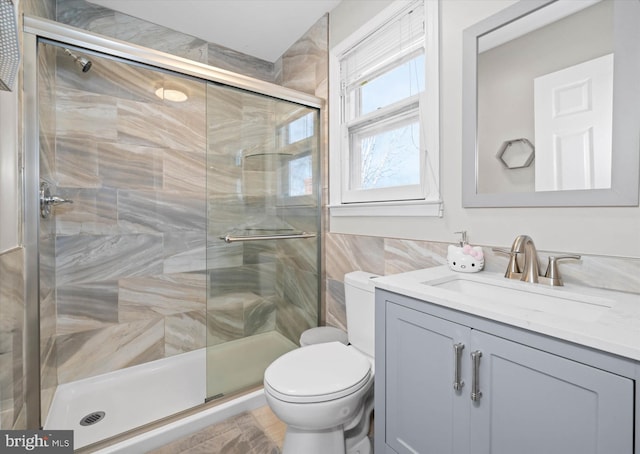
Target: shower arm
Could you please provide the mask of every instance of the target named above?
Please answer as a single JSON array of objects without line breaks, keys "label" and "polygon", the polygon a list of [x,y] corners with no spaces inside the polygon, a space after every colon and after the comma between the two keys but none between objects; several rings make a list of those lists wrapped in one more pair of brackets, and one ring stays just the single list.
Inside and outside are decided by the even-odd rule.
[{"label": "shower arm", "polygon": [[227,243],[246,241],[272,240],[291,239],[300,239],[313,238],[317,235],[313,233],[302,232],[294,234],[270,235],[251,235],[243,236],[241,235],[237,236],[229,234],[219,237]]}]

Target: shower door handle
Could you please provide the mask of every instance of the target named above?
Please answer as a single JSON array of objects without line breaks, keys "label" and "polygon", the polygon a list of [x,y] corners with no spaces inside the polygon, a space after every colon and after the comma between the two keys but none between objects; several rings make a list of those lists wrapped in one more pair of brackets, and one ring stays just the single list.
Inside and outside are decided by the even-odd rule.
[{"label": "shower door handle", "polygon": [[42,182],[40,186],[40,205],[41,217],[46,219],[50,216],[51,212],[51,206],[55,206],[67,203],[73,203],[73,201],[69,199],[65,199],[56,195],[51,195],[49,186],[46,182]]}]

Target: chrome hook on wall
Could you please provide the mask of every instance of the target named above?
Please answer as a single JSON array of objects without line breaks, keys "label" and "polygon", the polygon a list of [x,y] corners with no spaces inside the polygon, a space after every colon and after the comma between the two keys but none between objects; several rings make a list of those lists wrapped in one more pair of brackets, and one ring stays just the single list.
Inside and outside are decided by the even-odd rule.
[{"label": "chrome hook on wall", "polygon": [[69,199],[65,199],[55,195],[52,196],[48,182],[42,182],[40,185],[40,207],[41,217],[45,219],[49,217],[51,213],[51,207],[66,203],[73,203],[73,201]]}]

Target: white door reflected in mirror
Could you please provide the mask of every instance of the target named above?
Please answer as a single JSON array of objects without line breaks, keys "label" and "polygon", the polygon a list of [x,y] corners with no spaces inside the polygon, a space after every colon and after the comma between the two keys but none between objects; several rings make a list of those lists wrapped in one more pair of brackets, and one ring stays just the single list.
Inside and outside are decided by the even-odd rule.
[{"label": "white door reflected in mirror", "polygon": [[535,142],[536,146],[535,173],[535,191],[543,191],[594,189],[606,189],[611,187],[612,120],[613,108],[613,54],[609,54],[534,79]]}]

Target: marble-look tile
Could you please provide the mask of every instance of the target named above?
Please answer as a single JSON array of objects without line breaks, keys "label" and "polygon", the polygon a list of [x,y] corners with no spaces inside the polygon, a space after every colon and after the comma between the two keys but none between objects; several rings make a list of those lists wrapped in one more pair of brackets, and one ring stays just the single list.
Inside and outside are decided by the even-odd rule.
[{"label": "marble-look tile", "polygon": [[244,302],[248,300],[257,300],[258,298],[255,294],[244,292],[237,293],[209,298],[207,305],[207,320],[206,324],[207,332],[207,345],[210,346],[237,339],[244,337],[244,321],[243,317],[244,309]]},{"label": "marble-look tile", "polygon": [[[120,99],[116,101],[117,107],[117,139],[118,143],[160,148],[165,147],[174,148],[173,145],[165,142],[162,130],[164,126],[164,121],[161,103],[126,100]],[[181,149],[183,147],[177,146],[175,148]]]},{"label": "marble-look tile", "polygon": [[114,280],[120,278],[162,273],[162,237],[157,235],[139,234],[129,235],[98,235],[58,236],[56,243],[57,260],[56,261],[58,286],[90,282]]},{"label": "marble-look tile", "polygon": [[241,53],[217,44],[209,43],[207,63],[212,66],[252,77],[265,81],[273,83],[275,82],[274,64],[270,62]]},{"label": "marble-look tile", "polygon": [[[236,320],[220,318],[230,333],[236,328],[244,334],[274,329],[276,324],[275,297],[286,287],[295,287],[296,278],[304,282],[293,296],[300,306],[289,319],[309,317],[308,279],[316,249],[306,244],[301,259],[295,259],[295,245],[284,247],[277,252],[288,260],[287,286],[277,280],[278,267],[273,249],[222,243],[217,237],[237,226],[259,222],[269,213],[267,205],[275,201],[277,162],[243,159],[254,150],[268,151],[275,126],[270,113],[275,101],[231,88],[204,84],[93,56],[94,67],[88,74],[80,74],[59,48],[52,47],[51,57],[57,53],[58,78],[49,77],[51,87],[58,83],[59,139],[74,138],[56,159],[52,145],[50,173],[63,166],[61,191],[75,198],[75,205],[61,210],[52,226],[60,235],[54,245],[58,250],[58,282],[63,296],[71,298],[58,318],[59,352],[70,355],[59,360],[63,366],[62,376],[81,376],[89,370],[76,372],[71,364],[85,365],[70,346],[80,346],[80,338],[90,345],[108,332],[120,337],[134,336],[142,320],[126,322],[128,316],[134,320],[148,308],[141,304],[143,295],[152,300],[147,316],[157,316],[165,322],[162,349],[150,346],[148,350],[162,355],[182,351],[198,343],[180,338],[185,334],[178,326],[195,326],[199,310],[190,311],[189,301],[179,301],[180,315],[166,315],[164,301],[172,293],[156,280],[147,287],[131,285],[139,279],[167,279],[160,274],[213,269],[220,280],[211,293],[218,296],[241,287],[254,295],[240,303]],[[80,0],[58,0],[58,21],[200,61],[217,59],[266,80],[275,77],[274,64],[257,60]],[[117,325],[101,310],[92,315],[84,313],[78,288],[114,278],[126,283],[121,291],[121,319]],[[155,88],[171,83],[180,83],[190,97],[187,103],[173,104],[155,98]],[[252,265],[238,271],[244,260]],[[75,333],[82,325],[91,331]],[[207,131],[215,140],[207,144]],[[49,122],[42,129],[52,128],[55,123]],[[204,214],[208,209],[211,218],[208,222]],[[299,328],[292,328],[297,341]],[[206,233],[213,240],[206,244]]]},{"label": "marble-look tile", "polygon": [[20,5],[23,9],[24,13],[26,14],[53,20],[55,19],[56,5],[56,0],[21,0]]},{"label": "marble-look tile", "polygon": [[[234,243],[228,243],[221,241],[217,237],[208,240],[206,263],[206,269],[209,270],[224,268],[238,267],[245,263],[246,257],[245,249],[243,244],[238,242]],[[246,263],[259,263],[255,260]]]},{"label": "marble-look tile", "polygon": [[344,282],[331,279],[327,279],[326,284],[326,291],[325,295],[326,301],[326,321],[327,325],[334,326],[346,330],[347,326],[346,316],[345,295]]},{"label": "marble-look tile", "polygon": [[277,212],[279,217],[283,219],[295,229],[310,232],[315,232],[318,230],[319,220],[319,211],[317,201],[313,200],[309,205],[287,206],[278,208]]},{"label": "marble-look tile", "polygon": [[320,19],[297,41],[282,55],[282,69],[280,81],[281,85],[311,94],[315,94],[317,86],[328,77],[328,14]]},{"label": "marble-look tile", "polygon": [[242,169],[240,165],[240,159],[231,153],[225,154],[221,154],[209,152],[206,157],[207,163],[207,192],[211,195],[217,195],[221,196],[237,194],[241,195]]},{"label": "marble-look tile", "polygon": [[63,23],[88,30],[90,25],[94,22],[100,22],[113,17],[114,12],[103,7],[83,0],[56,0],[56,20]]},{"label": "marble-look tile", "polygon": [[317,321],[310,322],[308,319],[308,313],[300,308],[278,297],[274,297],[273,300],[276,304],[277,309],[276,316],[276,330],[297,345],[299,344],[299,338],[303,331],[312,327],[317,326]]},{"label": "marble-look tile", "polygon": [[283,299],[295,306],[299,308],[307,321],[306,325],[312,325],[317,323],[318,317],[318,300],[319,296],[318,281],[318,277],[316,272],[309,272],[303,271],[294,266],[288,266],[289,264],[285,262],[282,266],[282,271],[280,274],[278,281],[282,281],[282,291]]},{"label": "marble-look tile", "polygon": [[[208,426],[204,429],[174,441],[160,448],[150,451],[149,454],[168,454],[183,453],[188,449],[203,443],[210,438],[219,437],[226,433],[232,433],[238,429],[232,417],[217,424]],[[208,451],[212,453],[217,451]]]},{"label": "marble-look tile", "polygon": [[188,312],[183,312],[172,315],[165,316],[165,355],[166,357],[195,350],[206,346],[206,315],[204,305],[201,310]]},{"label": "marble-look tile", "polygon": [[206,275],[197,273],[184,273],[180,274],[166,274],[155,276],[145,276],[119,279],[118,310],[119,322],[125,322],[142,319],[151,319],[163,316],[187,312],[204,311],[206,303]]},{"label": "marble-look tile", "polygon": [[275,305],[269,300],[249,292],[237,292],[209,298],[207,305],[207,345],[213,345],[223,342],[274,330],[276,318]]},{"label": "marble-look tile", "polygon": [[206,63],[207,59],[207,43],[200,39],[124,14],[116,12],[114,16],[113,31],[113,35],[117,38],[125,41],[161,51],[202,63]]},{"label": "marble-look tile", "polygon": [[167,190],[176,191],[198,192],[205,193],[207,187],[206,162],[206,157],[204,150],[200,151],[165,150],[163,156],[163,189]]},{"label": "marble-look tile", "polygon": [[206,150],[206,131],[204,122],[200,123],[195,121],[185,122],[184,112],[171,106],[156,103],[133,101],[118,99],[117,104],[117,133],[119,142],[143,146],[172,148],[176,150],[195,151]]},{"label": "marble-look tile", "polygon": [[236,416],[192,434],[186,436],[160,448],[150,451],[150,454],[173,454],[177,452],[195,454],[215,453],[236,454],[281,454],[278,446],[265,432],[261,425],[251,413],[243,413]]},{"label": "marble-look tile", "polygon": [[277,246],[279,242],[269,241],[252,241],[242,244],[242,264],[249,265],[265,263],[273,263],[278,261],[279,257]]},{"label": "marble-look tile", "polygon": [[269,406],[265,405],[250,412],[256,419],[259,425],[264,431],[267,436],[277,445],[281,448],[283,444],[287,426],[273,413]]},{"label": "marble-look tile", "polygon": [[[583,255],[579,261],[567,260],[559,262],[559,271],[564,282],[598,288],[640,294],[640,258],[611,257],[603,256]],[[539,252],[541,271],[546,271],[548,256],[555,256],[566,255],[561,252]]]},{"label": "marble-look tile", "polygon": [[41,382],[40,386],[41,394],[41,411],[43,415],[47,415],[57,387],[57,359],[55,343],[55,337],[48,337],[46,343],[41,342],[41,363],[40,378]]},{"label": "marble-look tile", "polygon": [[276,326],[276,307],[274,303],[268,299],[262,298],[245,303],[243,310],[244,332],[244,336],[250,336],[275,330]]},{"label": "marble-look tile", "polygon": [[185,103],[174,103],[167,101],[159,108],[163,118],[162,130],[157,132],[161,133],[162,142],[169,148],[180,150],[195,152],[206,152],[207,143],[206,106],[204,98],[200,99],[195,98]]},{"label": "marble-look tile", "polygon": [[448,244],[431,242],[408,240],[385,239],[384,248],[385,269],[384,274],[395,274],[413,270],[443,265],[447,265],[447,252]]},{"label": "marble-look tile", "polygon": [[325,248],[326,254],[327,278],[342,281],[346,273],[356,270],[361,270],[377,274],[383,275],[385,270],[384,257],[384,238],[352,235],[336,234],[331,233],[326,236]]},{"label": "marble-look tile", "polygon": [[57,5],[58,9],[57,20],[73,26],[118,39],[187,58],[195,61],[206,62],[207,54],[207,47],[206,42],[188,35],[148,22],[81,0],[58,0]]},{"label": "marble-look tile", "polygon": [[112,97],[76,90],[57,91],[56,104],[56,126],[58,137],[65,137],[77,140],[89,140],[116,141],[118,137],[117,123],[118,119],[116,102]]},{"label": "marble-look tile", "polygon": [[0,427],[5,428],[9,428],[13,426],[14,419],[13,378],[13,356],[10,351],[4,353],[0,352]]},{"label": "marble-look tile", "polygon": [[[319,242],[317,238],[308,238],[306,239],[299,239],[283,240],[278,242],[279,254],[286,261],[289,266],[294,267],[302,271],[313,273],[317,273],[318,267],[318,250]],[[315,232],[317,229],[308,229],[302,231],[311,232]]]},{"label": "marble-look tile", "polygon": [[52,180],[55,173],[55,150],[56,120],[56,100],[55,47],[47,44],[40,44],[38,55],[38,110],[40,150],[40,177],[47,180]]},{"label": "marble-look tile", "polygon": [[101,142],[97,147],[99,162],[99,176],[102,186],[117,188],[121,190],[131,189],[136,190],[160,190],[163,185],[163,157],[166,150],[159,148],[117,143]]},{"label": "marble-look tile", "polygon": [[276,263],[261,263],[253,265],[245,265],[240,267],[217,269],[209,270],[210,281],[209,294],[214,297],[235,292],[240,288],[244,291],[251,292],[266,297],[272,296],[276,294],[277,270]]},{"label": "marble-look tile", "polygon": [[24,405],[24,381],[23,337],[25,329],[24,320],[24,249],[17,248],[0,255],[0,305],[0,353],[3,368],[0,374],[0,386],[1,404],[4,411],[2,416],[7,428],[24,428],[18,419]]},{"label": "marble-look tile", "polygon": [[[206,270],[208,265],[207,261],[211,254],[219,254],[216,250],[210,251],[206,249],[206,234],[202,231],[187,232],[165,233],[163,247],[163,273],[168,274],[198,271],[202,271]],[[226,258],[220,257],[221,262]],[[232,256],[227,258],[232,261]]]},{"label": "marble-look tile", "polygon": [[[73,325],[77,331],[95,329],[97,325],[113,324],[118,322],[118,290],[117,281],[101,281],[77,285],[61,286],[57,287],[57,309],[58,319],[65,319],[68,326]],[[86,322],[86,328],[82,328]]]},{"label": "marble-look tile", "polygon": [[182,192],[178,193],[163,191],[148,191],[118,190],[118,224],[122,232],[148,233],[173,232],[195,232],[204,231],[206,224],[206,202],[202,193],[190,193]]},{"label": "marble-look tile", "polygon": [[56,207],[55,219],[56,225],[56,231],[58,235],[114,235],[119,233],[117,222],[117,190],[112,188],[92,189],[72,189],[62,188],[58,191],[61,196],[72,200],[73,204]]},{"label": "marble-look tile", "polygon": [[164,357],[164,320],[161,318],[153,320],[145,320],[111,326],[97,330],[71,334],[58,337],[57,342],[58,370],[58,380],[60,384],[101,374],[150,361]]},{"label": "marble-look tile", "polygon": [[74,59],[65,52],[63,47],[55,46],[56,58],[56,80],[57,88],[62,91],[75,90],[115,98],[122,97],[122,89],[120,85],[122,78],[118,76],[126,65],[116,61],[85,53],[79,49],[72,49],[73,54],[84,58],[92,62],[90,71],[86,72],[81,71]]},{"label": "marble-look tile", "polygon": [[101,180],[98,173],[99,166],[98,151],[96,141],[89,139],[77,139],[66,137],[61,137],[56,140],[55,166],[58,186],[69,188],[97,188],[101,186]]}]

